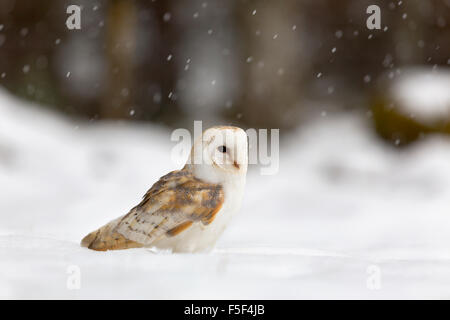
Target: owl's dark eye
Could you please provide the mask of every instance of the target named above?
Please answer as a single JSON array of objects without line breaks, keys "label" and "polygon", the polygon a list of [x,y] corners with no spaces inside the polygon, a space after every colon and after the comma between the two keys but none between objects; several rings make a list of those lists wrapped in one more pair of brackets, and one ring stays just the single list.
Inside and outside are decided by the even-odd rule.
[{"label": "owl's dark eye", "polygon": [[227,150],[226,146],[222,146],[224,145],[220,146],[219,145],[218,150],[219,152],[226,153],[227,151]]}]

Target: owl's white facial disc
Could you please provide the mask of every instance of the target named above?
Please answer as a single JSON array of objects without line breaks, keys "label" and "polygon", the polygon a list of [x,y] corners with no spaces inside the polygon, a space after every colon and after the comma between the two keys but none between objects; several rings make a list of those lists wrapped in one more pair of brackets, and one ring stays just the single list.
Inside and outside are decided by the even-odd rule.
[{"label": "owl's white facial disc", "polygon": [[236,176],[245,175],[247,170],[248,156],[247,135],[242,129],[235,127],[213,127],[204,131],[200,140],[195,142],[192,151],[191,159],[194,159],[194,166],[196,175],[200,178],[208,180],[212,182],[221,182],[228,176]]}]

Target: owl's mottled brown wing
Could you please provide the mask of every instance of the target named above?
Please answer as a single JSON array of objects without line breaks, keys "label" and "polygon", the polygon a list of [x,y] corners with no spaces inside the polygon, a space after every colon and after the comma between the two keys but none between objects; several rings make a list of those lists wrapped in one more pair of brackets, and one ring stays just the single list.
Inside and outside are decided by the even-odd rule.
[{"label": "owl's mottled brown wing", "polygon": [[195,178],[190,171],[186,170],[173,171],[156,182],[152,187],[145,195],[142,202],[121,219],[114,230],[128,239],[145,245],[149,245],[153,242],[165,236],[174,236],[184,231],[195,223],[202,223],[206,225],[210,223],[214,220],[215,216],[222,206],[224,199],[224,194],[222,186],[218,184],[209,184]]}]

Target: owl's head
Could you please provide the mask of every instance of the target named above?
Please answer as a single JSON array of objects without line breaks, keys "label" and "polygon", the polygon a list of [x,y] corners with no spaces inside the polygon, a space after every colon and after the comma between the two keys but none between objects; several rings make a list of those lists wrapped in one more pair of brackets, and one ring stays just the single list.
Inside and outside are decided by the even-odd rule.
[{"label": "owl's head", "polygon": [[193,165],[196,176],[201,179],[207,180],[211,182],[221,182],[225,176],[245,175],[247,171],[248,157],[247,135],[243,130],[237,127],[227,126],[217,126],[205,130],[200,138],[195,141],[191,151],[191,156],[190,160]]}]

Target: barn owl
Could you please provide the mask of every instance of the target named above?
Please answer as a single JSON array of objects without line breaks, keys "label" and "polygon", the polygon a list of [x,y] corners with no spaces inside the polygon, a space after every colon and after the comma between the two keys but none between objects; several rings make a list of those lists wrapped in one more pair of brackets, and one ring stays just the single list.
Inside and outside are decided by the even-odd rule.
[{"label": "barn owl", "polygon": [[130,210],[129,213],[110,222],[99,229],[89,234],[81,241],[81,245],[90,249],[101,251],[145,247],[150,247],[178,252],[198,252],[212,249],[232,217],[239,210],[242,200],[246,178],[248,160],[247,145],[247,135],[241,128],[227,126],[207,128],[193,144],[189,158],[185,166],[162,177],[148,190],[140,204]]}]

